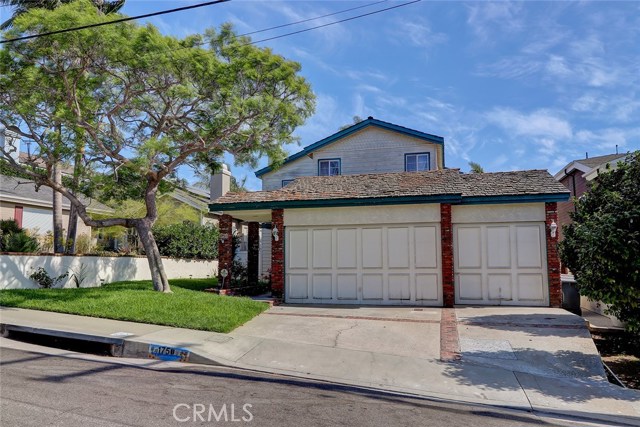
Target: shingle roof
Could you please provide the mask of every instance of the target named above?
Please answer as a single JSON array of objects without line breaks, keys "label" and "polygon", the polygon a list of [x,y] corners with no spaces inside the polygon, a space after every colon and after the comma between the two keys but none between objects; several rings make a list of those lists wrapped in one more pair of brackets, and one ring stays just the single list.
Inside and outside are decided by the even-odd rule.
[{"label": "shingle roof", "polygon": [[465,184],[462,197],[495,196],[518,195],[549,194],[560,194],[569,192],[565,186],[556,180],[545,170],[527,170],[521,171],[486,173],[459,175]]},{"label": "shingle roof", "polygon": [[349,175],[324,177],[311,176],[298,178],[288,185],[278,190],[241,193],[228,193],[210,205],[210,209],[224,209],[224,204],[249,204],[275,202],[336,200],[349,199],[378,199],[402,197],[421,197],[454,195],[461,197],[519,196],[534,195],[568,195],[569,191],[545,170],[535,170],[510,172],[472,174],[461,174],[456,168],[436,171]]},{"label": "shingle roof", "polygon": [[581,164],[590,168],[594,168],[604,163],[610,162],[615,160],[626,156],[626,154],[609,154],[611,155],[606,155],[594,157],[583,159],[576,160],[576,162],[581,163]]},{"label": "shingle roof", "polygon": [[[15,198],[32,200],[52,206],[53,191],[50,187],[41,186],[37,191],[34,183],[26,179],[3,175],[0,175],[0,198],[14,197]],[[90,199],[81,195],[80,199],[87,207],[89,211],[112,212],[114,210],[94,199]],[[63,196],[63,209],[70,209],[70,203],[68,199]]]}]

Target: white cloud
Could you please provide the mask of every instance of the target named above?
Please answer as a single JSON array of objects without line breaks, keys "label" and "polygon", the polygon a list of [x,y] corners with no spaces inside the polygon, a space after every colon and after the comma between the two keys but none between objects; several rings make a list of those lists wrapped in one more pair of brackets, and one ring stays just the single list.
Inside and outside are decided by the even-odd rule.
[{"label": "white cloud", "polygon": [[500,127],[508,133],[519,136],[544,137],[558,139],[570,139],[573,135],[571,124],[567,121],[558,117],[556,113],[546,110],[538,110],[529,114],[525,114],[509,108],[496,108],[485,115],[488,122],[496,125]]},{"label": "white cloud", "polygon": [[524,24],[521,18],[522,5],[520,4],[507,1],[499,2],[476,2],[468,7],[468,12],[467,23],[481,41],[488,41],[493,33],[498,32],[503,32],[510,33],[517,32],[523,29]]},{"label": "white cloud", "polygon": [[413,45],[424,48],[429,48],[438,44],[444,43],[448,40],[448,36],[444,33],[433,31],[429,23],[423,18],[416,18],[412,20],[396,20],[394,28],[390,32],[397,42],[404,44],[408,41]]},{"label": "white cloud", "polygon": [[631,146],[633,141],[637,142],[640,138],[640,127],[627,129],[621,128],[607,128],[593,131],[591,130],[581,130],[576,133],[576,141],[583,144],[588,148],[592,148],[596,150],[603,149],[611,150],[618,146],[618,148],[623,149],[628,146]]}]

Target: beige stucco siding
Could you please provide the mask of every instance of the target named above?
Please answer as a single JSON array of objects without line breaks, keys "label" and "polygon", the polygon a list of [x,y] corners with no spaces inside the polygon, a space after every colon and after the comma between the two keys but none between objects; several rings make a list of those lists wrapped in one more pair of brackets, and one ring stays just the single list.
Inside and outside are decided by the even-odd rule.
[{"label": "beige stucco siding", "polygon": [[[4,220],[9,219],[13,219],[15,215],[15,206],[21,206],[24,208],[31,208],[52,210],[44,207],[21,203],[17,203],[6,201],[2,201],[0,204],[0,219]],[[85,225],[81,219],[78,220],[77,236],[84,234],[91,236],[91,227]],[[63,212],[63,226],[66,230],[69,222],[69,210],[64,209]]]},{"label": "beige stucco siding", "polygon": [[318,150],[313,153],[313,158],[306,156],[296,160],[262,176],[262,182],[263,190],[273,190],[281,188],[283,180],[304,176],[316,176],[318,172],[318,161],[322,159],[341,159],[341,171],[343,175],[370,173],[401,172],[405,170],[405,153],[430,153],[430,169],[442,168],[442,155],[441,146],[402,134],[374,127],[368,127]]},{"label": "beige stucco siding", "polygon": [[284,209],[284,226],[320,226],[343,225],[390,224],[418,223],[423,222],[440,222],[440,209],[439,204],[419,204],[415,205],[368,206],[352,207],[289,209]]},{"label": "beige stucco siding", "polygon": [[454,205],[452,208],[452,223],[456,224],[475,223],[521,222],[534,222],[545,221],[545,210],[544,203],[512,203],[514,204],[464,205]]}]

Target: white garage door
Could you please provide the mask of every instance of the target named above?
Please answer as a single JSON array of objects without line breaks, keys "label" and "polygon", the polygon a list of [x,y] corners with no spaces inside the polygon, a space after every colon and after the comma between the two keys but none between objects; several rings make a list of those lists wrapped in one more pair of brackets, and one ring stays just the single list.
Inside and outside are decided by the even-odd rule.
[{"label": "white garage door", "polygon": [[462,304],[511,305],[548,306],[548,293],[544,223],[519,223],[517,224],[476,224],[454,225],[454,258],[456,303]]},{"label": "white garage door", "polygon": [[439,224],[422,224],[400,225],[387,225],[348,226],[325,228],[297,227],[287,227],[285,244],[286,264],[285,298],[288,302],[307,303],[368,304],[393,305],[442,305],[440,254],[440,235]]},{"label": "white garage door", "polygon": [[35,231],[39,234],[44,234],[50,231],[53,231],[53,213],[51,209],[42,209],[30,207],[24,207],[23,212],[23,228]]}]

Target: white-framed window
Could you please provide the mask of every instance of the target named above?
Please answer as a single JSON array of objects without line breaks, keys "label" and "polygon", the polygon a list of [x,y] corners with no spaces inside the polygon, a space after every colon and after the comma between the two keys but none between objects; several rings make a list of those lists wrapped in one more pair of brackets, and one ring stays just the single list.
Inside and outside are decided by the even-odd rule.
[{"label": "white-framed window", "polygon": [[430,170],[430,153],[409,153],[405,155],[405,171],[410,172],[422,171],[426,171]]},{"label": "white-framed window", "polygon": [[282,180],[282,187],[284,187],[294,181],[294,179],[286,179]]},{"label": "white-framed window", "polygon": [[341,174],[341,159],[322,159],[318,161],[318,176],[332,176]]}]

